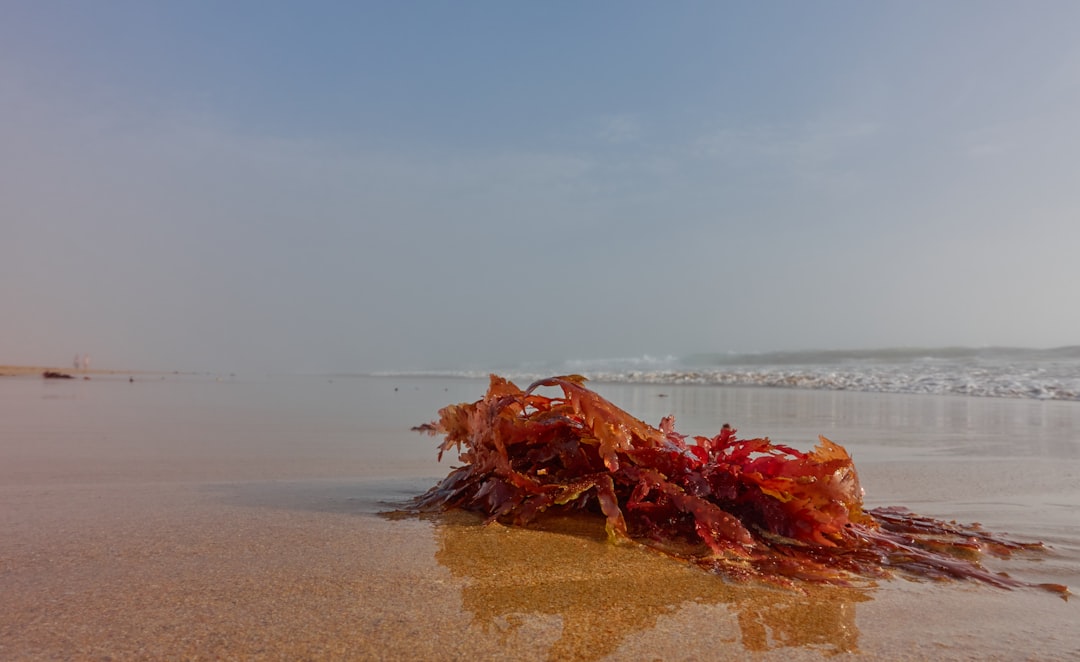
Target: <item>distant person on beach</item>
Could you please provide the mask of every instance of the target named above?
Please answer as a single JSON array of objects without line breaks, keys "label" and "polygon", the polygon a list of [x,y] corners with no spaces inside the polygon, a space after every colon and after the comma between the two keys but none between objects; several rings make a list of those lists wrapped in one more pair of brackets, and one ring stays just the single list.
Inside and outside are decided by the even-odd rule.
[{"label": "distant person on beach", "polygon": [[73,367],[76,371],[80,368],[82,364],[80,355],[76,354],[73,360]]},{"label": "distant person on beach", "polygon": [[85,371],[89,371],[91,363],[91,357],[88,355],[84,355],[82,358],[82,369]]}]

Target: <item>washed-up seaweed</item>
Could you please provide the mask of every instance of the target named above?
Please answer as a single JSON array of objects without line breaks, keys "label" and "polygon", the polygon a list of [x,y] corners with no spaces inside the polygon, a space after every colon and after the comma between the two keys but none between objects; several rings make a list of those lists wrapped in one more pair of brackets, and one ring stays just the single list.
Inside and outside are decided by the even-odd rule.
[{"label": "washed-up seaweed", "polygon": [[[455,448],[463,464],[414,502],[418,512],[461,509],[483,513],[488,521],[525,526],[548,511],[602,515],[609,540],[616,542],[634,541],[734,579],[755,579],[791,585],[800,580],[846,584],[857,580],[890,577],[895,571],[912,578],[969,579],[1004,588],[1034,586],[1066,596],[1067,587],[1056,584],[1031,584],[986,569],[979,561],[986,554],[1007,559],[1013,552],[1042,550],[1042,543],[1018,541],[986,531],[976,524],[966,525],[920,516],[901,508],[863,509],[863,493],[852,460],[844,448],[821,436],[817,448],[807,453],[763,438],[738,439],[735,430],[726,424],[715,437],[689,437],[675,431],[673,417],[664,417],[657,428],[642,422],[584,386],[585,378],[575,375],[539,380],[524,390],[493,374],[486,395],[476,402],[450,405],[440,410],[439,420],[414,429],[444,436],[438,455]],[[543,387],[559,388],[562,396],[549,397],[536,392]]]}]

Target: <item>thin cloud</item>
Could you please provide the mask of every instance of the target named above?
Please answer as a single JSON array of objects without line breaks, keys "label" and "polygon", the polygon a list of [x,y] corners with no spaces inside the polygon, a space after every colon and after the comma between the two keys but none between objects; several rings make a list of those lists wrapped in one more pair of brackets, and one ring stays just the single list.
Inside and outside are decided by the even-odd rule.
[{"label": "thin cloud", "polygon": [[640,140],[642,135],[642,123],[636,116],[623,114],[608,117],[603,120],[603,125],[597,135],[602,141],[616,145],[636,142]]},{"label": "thin cloud", "polygon": [[865,121],[836,125],[820,125],[810,124],[793,126],[775,125],[759,125],[724,127],[704,133],[694,140],[691,150],[701,157],[726,161],[764,160],[789,163],[828,162],[839,158],[845,150],[874,137],[880,132],[880,126],[876,122]]}]

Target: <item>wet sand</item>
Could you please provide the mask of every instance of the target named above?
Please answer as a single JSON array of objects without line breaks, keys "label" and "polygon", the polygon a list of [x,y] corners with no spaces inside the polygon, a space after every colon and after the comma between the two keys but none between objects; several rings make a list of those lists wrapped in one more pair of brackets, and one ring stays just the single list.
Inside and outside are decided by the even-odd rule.
[{"label": "wet sand", "polygon": [[[482,525],[463,514],[421,519],[385,515],[444,475],[454,462],[435,463],[434,440],[407,431],[446,403],[477,399],[486,385],[475,380],[320,378],[226,379],[160,376],[129,383],[126,374],[84,382],[21,377],[0,380],[0,636],[0,659],[640,659],[1001,659],[1066,660],[1080,658],[1079,603],[1034,590],[1006,591],[969,583],[917,583],[899,579],[856,588],[810,586],[804,592],[730,583],[638,547],[606,545],[598,523],[558,519],[534,531]],[[594,385],[606,396],[651,423],[674,411],[680,431],[705,434],[730,421],[744,437],[764,435],[807,449],[821,432],[846,446],[856,460],[869,505],[903,505],[938,518],[982,521],[987,528],[1051,544],[1049,552],[988,564],[1025,580],[1080,585],[1080,405],[1065,403],[728,388]]]}]

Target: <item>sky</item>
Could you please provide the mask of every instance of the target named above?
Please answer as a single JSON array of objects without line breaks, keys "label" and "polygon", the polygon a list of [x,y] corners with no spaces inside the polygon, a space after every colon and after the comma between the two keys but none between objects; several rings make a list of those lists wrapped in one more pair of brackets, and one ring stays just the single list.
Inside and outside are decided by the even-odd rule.
[{"label": "sky", "polygon": [[488,369],[528,362],[752,351],[1000,345],[1046,347],[1080,344],[1080,39],[1080,2],[1058,2],[438,2],[120,1],[0,0],[0,363],[65,365],[82,352],[99,368],[246,372]]}]

